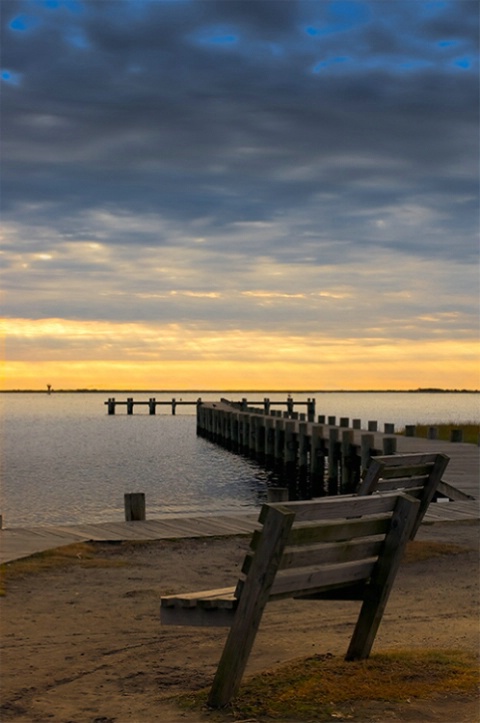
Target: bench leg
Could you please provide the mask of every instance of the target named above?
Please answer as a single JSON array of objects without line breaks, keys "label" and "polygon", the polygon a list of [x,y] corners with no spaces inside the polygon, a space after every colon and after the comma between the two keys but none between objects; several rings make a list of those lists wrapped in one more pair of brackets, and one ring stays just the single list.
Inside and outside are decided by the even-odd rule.
[{"label": "bench leg", "polygon": [[363,602],[353,635],[346,656],[346,660],[358,660],[368,658],[379,626],[406,546],[414,526],[420,504],[417,499],[406,497],[400,497],[394,512],[390,529],[369,583],[366,587]]},{"label": "bench leg", "polygon": [[276,575],[295,515],[293,512],[283,512],[273,508],[268,508],[259,545],[241,593],[239,602],[227,640],[220,660],[208,700],[209,707],[219,708],[226,706],[236,694],[252,648],[265,606],[268,601],[270,590]]}]

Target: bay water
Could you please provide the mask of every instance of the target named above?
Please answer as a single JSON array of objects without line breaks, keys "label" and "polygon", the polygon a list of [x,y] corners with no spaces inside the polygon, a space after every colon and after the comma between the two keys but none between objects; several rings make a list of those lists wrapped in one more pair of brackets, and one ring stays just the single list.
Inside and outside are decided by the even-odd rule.
[{"label": "bay water", "polygon": [[[218,400],[221,396],[239,401],[243,396],[258,403],[267,397],[274,401],[286,401],[286,393],[258,392],[219,393],[178,391],[150,393],[6,393],[0,394],[2,425],[1,511],[4,527],[119,521],[124,520],[123,499],[125,491],[146,493],[147,517],[251,510],[265,501],[267,487],[272,477],[252,460],[231,453],[196,435],[195,406],[178,406],[174,417],[169,406],[158,407],[155,417],[148,414],[148,407],[136,407],[132,416],[127,415],[125,406],[118,408],[115,416],[108,416],[104,402],[110,395],[123,400],[129,396],[139,400],[195,399]],[[361,419],[365,429],[369,420],[377,420],[381,430],[384,423],[394,423],[397,431],[409,423],[480,422],[479,395],[475,393],[305,392],[291,394],[295,400],[316,399],[316,414]]]}]

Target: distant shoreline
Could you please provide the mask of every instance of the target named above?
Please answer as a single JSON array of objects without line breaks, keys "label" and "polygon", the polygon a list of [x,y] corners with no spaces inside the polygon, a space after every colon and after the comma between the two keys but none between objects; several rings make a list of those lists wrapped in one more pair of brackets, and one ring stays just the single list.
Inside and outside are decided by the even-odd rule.
[{"label": "distant shoreline", "polygon": [[100,394],[155,394],[179,394],[238,394],[242,393],[255,394],[264,393],[292,395],[309,393],[320,394],[328,394],[343,393],[347,394],[376,393],[388,393],[411,394],[425,393],[440,394],[448,393],[465,394],[478,394],[480,390],[468,389],[457,389],[423,388],[402,390],[398,389],[340,389],[330,390],[320,389],[316,390],[308,389],[224,389],[217,390],[205,389],[109,389],[84,388],[86,389],[53,389],[49,392],[45,389],[16,389],[0,390],[0,394],[26,393],[35,394]]}]

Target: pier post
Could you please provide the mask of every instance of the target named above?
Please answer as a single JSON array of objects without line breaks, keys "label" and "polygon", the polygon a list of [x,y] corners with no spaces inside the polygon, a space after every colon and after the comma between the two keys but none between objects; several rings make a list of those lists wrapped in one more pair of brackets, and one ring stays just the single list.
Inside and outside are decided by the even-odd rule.
[{"label": "pier post", "polygon": [[339,452],[338,448],[339,444],[338,440],[339,438],[339,431],[336,427],[329,430],[328,468],[328,495],[338,494],[338,466]]},{"label": "pier post", "polygon": [[275,433],[275,419],[270,416],[265,419],[265,461],[268,466],[271,466],[274,460],[274,455],[275,451],[274,447]]},{"label": "pier post", "polygon": [[461,429],[452,429],[450,435],[450,441],[453,443],[458,443],[463,442],[463,430]]},{"label": "pier post", "polygon": [[312,489],[312,497],[319,496],[324,492],[323,486],[324,484],[325,466],[325,442],[323,438],[323,426],[313,425],[311,429],[310,446],[310,473]]},{"label": "pier post", "polygon": [[268,398],[264,398],[264,413],[267,415],[271,414],[270,413],[270,399]]},{"label": "pier post", "polygon": [[405,428],[405,436],[408,437],[415,437],[416,435],[416,425],[406,425]]},{"label": "pier post", "polygon": [[372,421],[368,421],[368,431],[371,432],[376,432],[378,429],[378,422],[375,420],[370,420]]},{"label": "pier post", "polygon": [[156,411],[156,402],[155,398],[150,398],[149,401],[149,414],[151,415],[155,415]]},{"label": "pier post", "polygon": [[289,486],[295,483],[296,471],[296,455],[297,450],[295,428],[296,430],[296,425],[294,421],[288,421],[285,423],[284,446],[284,463],[285,473],[289,482]]},{"label": "pier post", "polygon": [[127,413],[128,415],[132,415],[133,414],[134,402],[133,398],[127,398]]},{"label": "pier post", "polygon": [[289,497],[288,488],[280,487],[268,487],[267,490],[267,502],[272,503],[276,503],[288,501]]},{"label": "pier post", "polygon": [[290,396],[288,397],[287,398],[287,411],[289,418],[293,414],[294,408],[294,400]]},{"label": "pier post", "polygon": [[143,521],[146,519],[145,504],[145,493],[125,493],[124,497],[125,513],[125,521]]},{"label": "pier post", "polygon": [[107,409],[108,415],[115,415],[115,409],[116,405],[115,402],[115,398],[109,398],[107,404]]},{"label": "pier post", "polygon": [[373,434],[361,434],[361,467],[362,471],[366,470],[373,451],[375,442]]},{"label": "pier post", "polygon": [[257,459],[261,464],[265,458],[266,436],[266,418],[263,414],[259,414],[256,419],[256,432],[255,449]]},{"label": "pier post", "polygon": [[341,493],[350,493],[354,491],[354,482],[356,467],[352,452],[352,448],[354,440],[354,434],[353,429],[345,429],[342,433],[341,447],[342,451],[342,460],[341,462],[342,474]]},{"label": "pier post", "polygon": [[395,432],[395,428],[393,423],[385,423],[384,426],[384,433],[389,434],[394,434]]},{"label": "pier post", "polygon": [[309,398],[307,402],[307,418],[308,422],[312,423],[315,422],[315,399],[313,398]]},{"label": "pier post", "polygon": [[174,398],[172,398],[172,403],[171,401],[172,409],[172,415],[175,415],[176,413],[176,399]]},{"label": "pier post", "polygon": [[284,426],[285,422],[283,417],[276,419],[275,423],[274,436],[274,454],[275,464],[279,466],[283,465],[283,457],[284,435]]},{"label": "pier post", "polygon": [[383,437],[383,455],[392,455],[396,454],[397,445],[397,441],[396,437]]}]

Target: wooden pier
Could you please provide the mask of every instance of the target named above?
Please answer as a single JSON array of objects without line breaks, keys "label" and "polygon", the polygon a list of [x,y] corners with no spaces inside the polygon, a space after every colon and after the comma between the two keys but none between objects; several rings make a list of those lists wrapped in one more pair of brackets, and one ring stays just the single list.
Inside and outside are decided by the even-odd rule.
[{"label": "wooden pier", "polygon": [[393,424],[385,424],[384,431],[380,432],[376,421],[369,421],[366,429],[361,430],[361,421],[341,417],[337,425],[335,417],[318,416],[318,422],[310,422],[302,415],[272,411],[267,415],[263,409],[239,406],[224,399],[219,402],[199,405],[197,412],[197,434],[234,452],[253,458],[268,469],[275,470],[285,486],[289,486],[289,499],[306,499],[327,494],[351,493],[355,490],[371,456],[386,454],[431,451],[442,451],[451,458],[445,480],[440,484],[438,496],[454,501],[474,500],[478,497],[479,463],[478,446],[458,442],[445,442],[435,439],[424,439],[395,433]]},{"label": "wooden pier", "polygon": [[[172,415],[176,415],[176,408],[183,405],[188,406],[194,406],[198,408],[201,404],[213,404],[213,402],[203,402],[201,398],[194,400],[185,400],[173,398],[169,400],[158,400],[153,397],[146,400],[136,400],[130,397],[125,400],[117,400],[114,396],[107,399],[104,403],[107,407],[107,414],[111,416],[115,415],[117,407],[126,407],[126,411],[127,415],[133,415],[135,407],[148,407],[149,415],[155,415],[157,406],[170,406]],[[238,402],[230,402],[240,409],[244,410],[261,405],[265,414],[269,414],[273,405],[286,406],[287,410],[286,414],[290,417],[294,418],[296,413],[293,408],[304,405],[307,409],[307,417],[309,421],[313,422],[315,417],[315,400],[310,398],[306,400],[294,400],[289,396],[284,400],[272,400],[265,398],[261,401],[249,401],[245,398]]]}]

